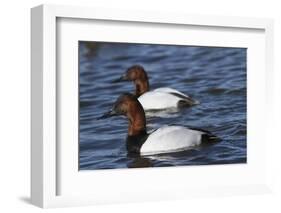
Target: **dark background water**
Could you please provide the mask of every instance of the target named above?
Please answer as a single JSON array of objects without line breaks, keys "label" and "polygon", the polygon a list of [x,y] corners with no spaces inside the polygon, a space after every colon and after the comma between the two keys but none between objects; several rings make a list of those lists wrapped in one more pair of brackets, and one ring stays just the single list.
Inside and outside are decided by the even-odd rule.
[{"label": "dark background water", "polygon": [[[80,140],[79,144],[80,170],[143,167],[217,164],[246,163],[246,58],[247,50],[243,48],[229,48],[158,45],[114,43],[79,42],[79,66],[80,88]],[[133,82],[124,82],[116,84],[109,83],[114,79],[118,78],[125,72],[127,68],[135,64],[142,65],[148,73],[151,89],[162,87],[171,87],[189,95],[200,101],[200,105],[169,114],[162,113],[160,117],[147,117],[148,131],[166,124],[174,124],[194,126],[211,131],[223,139],[220,143],[210,146],[197,148],[176,153],[165,154],[141,157],[127,157],[125,142],[127,134],[127,120],[121,117],[116,117],[103,120],[95,120],[106,111],[110,109],[117,97],[124,92],[134,92]]]}]

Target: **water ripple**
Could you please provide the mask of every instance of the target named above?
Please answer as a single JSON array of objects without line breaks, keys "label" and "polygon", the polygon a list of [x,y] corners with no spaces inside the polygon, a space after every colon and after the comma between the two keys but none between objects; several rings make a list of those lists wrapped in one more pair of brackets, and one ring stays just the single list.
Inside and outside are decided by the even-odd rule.
[{"label": "water ripple", "polygon": [[[246,116],[246,48],[217,48],[186,46],[157,45],[108,43],[80,42],[79,54],[80,116],[80,136],[79,141],[80,169],[84,170],[99,169],[149,167],[219,164],[240,163],[245,163],[247,151],[246,138],[247,131]],[[148,131],[166,124],[175,124],[192,126],[210,130],[224,140],[213,146],[198,147],[191,150],[145,157],[133,157],[127,156],[125,141],[127,130],[127,120],[121,117],[104,120],[95,119],[111,108],[114,101],[121,93],[134,91],[134,86],[130,81],[118,84],[111,84],[111,81],[122,75],[128,67],[134,64],[141,64],[148,72],[151,88],[166,86],[172,87],[190,95],[202,103],[198,106],[180,111],[146,112]]]}]

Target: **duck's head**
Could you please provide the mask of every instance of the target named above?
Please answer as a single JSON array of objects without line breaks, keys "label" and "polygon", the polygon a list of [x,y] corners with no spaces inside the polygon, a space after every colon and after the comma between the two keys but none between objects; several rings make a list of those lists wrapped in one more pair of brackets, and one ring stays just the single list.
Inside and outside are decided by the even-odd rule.
[{"label": "duck's head", "polygon": [[148,76],[146,72],[142,66],[138,65],[134,65],[130,67],[129,67],[125,73],[119,78],[115,80],[115,82],[128,81],[144,80],[148,80]]},{"label": "duck's head", "polygon": [[135,135],[139,133],[140,132],[146,131],[146,123],[145,114],[143,108],[135,96],[129,93],[125,93],[125,94],[119,96],[115,103],[114,104],[111,110],[105,113],[105,114],[98,118],[99,119],[103,119],[114,116],[122,115],[127,117],[129,121],[129,126],[128,135]]},{"label": "duck's head", "polygon": [[131,107],[132,109],[132,103],[138,102],[134,96],[135,95],[133,95],[129,93],[125,93],[125,94],[120,95],[115,102],[111,110],[104,115],[108,115],[111,116],[122,115],[126,115],[130,109]]},{"label": "duck's head", "polygon": [[113,81],[115,84],[115,82],[128,81],[133,81],[136,87],[135,95],[138,97],[149,90],[149,85],[148,76],[146,72],[142,66],[138,65],[134,65],[134,66],[129,67],[125,73],[119,78]]}]

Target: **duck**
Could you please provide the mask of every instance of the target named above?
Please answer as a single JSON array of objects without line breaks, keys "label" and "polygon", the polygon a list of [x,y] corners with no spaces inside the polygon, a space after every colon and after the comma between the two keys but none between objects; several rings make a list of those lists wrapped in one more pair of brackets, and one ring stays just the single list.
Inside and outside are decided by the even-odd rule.
[{"label": "duck", "polygon": [[167,87],[163,87],[152,90],[150,90],[149,80],[148,75],[144,68],[140,65],[134,65],[129,67],[125,73],[119,78],[114,80],[113,83],[124,81],[133,81],[135,88],[135,95],[143,107],[145,111],[155,111],[159,110],[172,109],[172,108],[177,109],[184,107],[190,107],[199,104],[199,101],[193,99],[189,96],[175,89]]},{"label": "duck", "polygon": [[126,146],[128,153],[132,153],[140,155],[150,155],[175,152],[182,151],[196,147],[203,144],[212,144],[220,141],[221,139],[210,132],[206,130],[184,126],[176,125],[166,125],[152,131],[148,133],[146,127],[146,119],[145,112],[140,102],[134,95],[129,93],[126,93],[119,96],[111,109],[100,117],[97,119],[103,119],[115,116],[125,116],[128,121],[128,132],[126,142]]}]

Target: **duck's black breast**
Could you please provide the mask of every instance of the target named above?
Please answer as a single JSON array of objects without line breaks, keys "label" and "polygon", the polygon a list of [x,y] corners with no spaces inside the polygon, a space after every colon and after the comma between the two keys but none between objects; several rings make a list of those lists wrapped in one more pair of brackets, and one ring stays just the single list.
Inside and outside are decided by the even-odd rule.
[{"label": "duck's black breast", "polygon": [[128,153],[135,154],[139,154],[140,152],[140,150],[142,146],[146,140],[149,135],[150,134],[148,134],[144,131],[137,135],[132,136],[128,136],[126,140],[126,146]]}]

